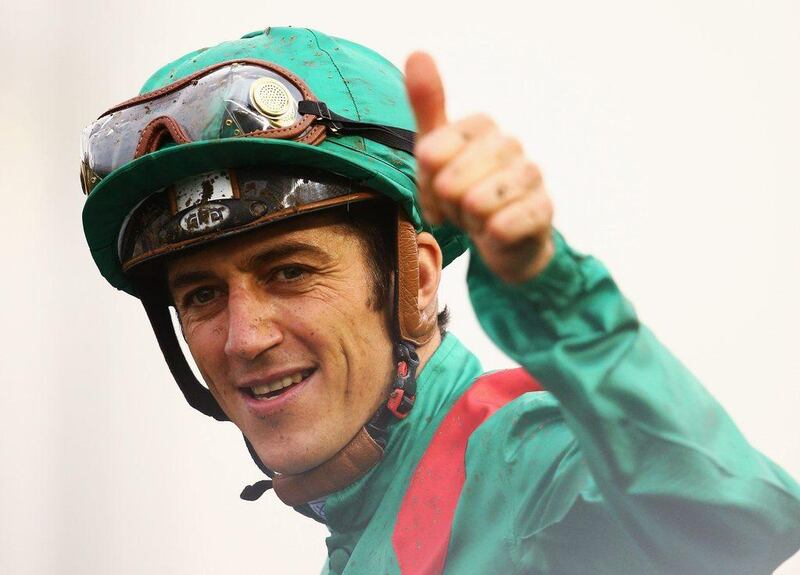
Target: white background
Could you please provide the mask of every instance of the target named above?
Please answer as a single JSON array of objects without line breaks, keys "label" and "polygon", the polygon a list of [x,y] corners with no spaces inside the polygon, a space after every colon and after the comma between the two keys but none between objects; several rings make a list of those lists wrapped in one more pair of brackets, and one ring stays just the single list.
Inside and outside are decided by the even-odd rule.
[{"label": "white background", "polygon": [[[800,80],[798,74],[800,5],[795,0],[754,2],[734,0],[648,2],[639,0],[494,2],[471,6],[418,0],[389,3],[230,1],[3,1],[0,16],[1,98],[0,309],[0,572],[10,574],[317,573],[323,561],[325,530],[267,496],[255,504],[238,500],[239,489],[260,477],[233,426],[210,421],[188,408],[172,382],[137,301],[107,286],[93,265],[81,231],[82,196],[78,182],[79,129],[111,105],[134,95],[151,71],[184,53],[272,25],[308,26],[371,46],[400,66],[412,49],[429,49],[441,65],[453,117],[484,110],[523,141],[530,156],[541,165],[557,208],[556,223],[575,248],[598,255],[608,266],[647,324],[697,375],[727,409],[754,446],[799,477],[800,327],[800,224]],[[453,331],[494,368],[508,363],[479,332],[465,294],[463,258],[445,273],[444,298],[453,311]],[[778,574],[800,573],[800,556],[779,569]]]}]

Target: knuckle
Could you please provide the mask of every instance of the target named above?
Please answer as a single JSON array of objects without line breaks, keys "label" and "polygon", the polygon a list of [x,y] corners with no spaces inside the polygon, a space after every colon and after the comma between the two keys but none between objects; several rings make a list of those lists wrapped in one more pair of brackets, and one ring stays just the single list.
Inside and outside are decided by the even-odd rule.
[{"label": "knuckle", "polygon": [[492,117],[486,113],[480,112],[481,113],[476,113],[470,116],[471,123],[478,127],[488,128],[493,127],[496,125]]},{"label": "knuckle", "polygon": [[539,203],[535,198],[533,198],[524,204],[523,211],[527,228],[533,230],[538,227],[539,222],[543,219],[543,214]]},{"label": "knuckle", "polygon": [[543,216],[543,207],[539,197],[533,193],[529,193],[526,197],[521,206],[520,215],[526,218],[526,221],[530,227],[533,225],[541,220]]},{"label": "knuckle", "polygon": [[433,171],[437,168],[439,162],[438,158],[439,154],[438,152],[439,148],[434,140],[427,138],[423,138],[416,142],[414,149],[414,155],[418,165],[418,168],[422,170]]},{"label": "knuckle", "polygon": [[469,137],[484,133],[496,131],[497,127],[493,119],[487,113],[477,113],[468,116],[456,123],[456,127],[460,130],[463,135]]},{"label": "knuckle", "polygon": [[531,192],[531,198],[529,204],[529,212],[538,219],[547,221],[551,220],[554,212],[554,206],[552,201],[548,194],[543,190],[536,192]]},{"label": "knuckle", "polygon": [[484,213],[484,205],[485,203],[483,195],[483,190],[479,187],[475,187],[466,192],[461,202],[463,211],[473,216],[482,216]]},{"label": "knuckle", "polygon": [[511,238],[509,227],[504,218],[498,214],[491,218],[490,218],[485,227],[486,232],[496,243],[505,244],[509,242]]},{"label": "knuckle", "polygon": [[514,154],[520,154],[523,150],[523,146],[521,142],[518,138],[513,136],[505,135],[503,138],[503,146],[509,153]]},{"label": "knuckle", "polygon": [[438,197],[444,200],[451,200],[457,196],[457,191],[453,183],[454,179],[450,172],[445,171],[436,175],[432,182],[432,186],[431,187],[434,194]]},{"label": "knuckle", "polygon": [[537,164],[529,160],[525,160],[521,169],[522,179],[525,185],[532,186],[538,185],[542,180],[542,175],[540,169]]},{"label": "knuckle", "polygon": [[450,125],[446,125],[441,127],[426,135],[421,137],[416,143],[414,149],[414,154],[418,164],[422,168],[431,171],[435,171],[439,169],[459,151],[463,146],[463,140],[457,129]]}]

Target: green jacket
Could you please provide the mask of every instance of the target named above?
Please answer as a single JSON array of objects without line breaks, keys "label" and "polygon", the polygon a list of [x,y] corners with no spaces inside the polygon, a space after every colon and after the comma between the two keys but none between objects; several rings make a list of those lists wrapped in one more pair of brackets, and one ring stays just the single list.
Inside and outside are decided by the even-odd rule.
[{"label": "green jacket", "polygon": [[[749,445],[723,409],[637,318],[633,309],[599,261],[573,252],[556,233],[557,255],[542,274],[522,286],[509,286],[496,279],[473,252],[467,280],[478,319],[490,338],[548,391],[525,393],[502,405],[470,433],[462,464],[456,459],[451,467],[465,474],[447,534],[443,573],[447,575],[504,574],[769,574],[800,547],[800,487],[787,473]],[[416,405],[407,418],[392,425],[384,460],[361,480],[325,500],[325,520],[330,532],[325,574],[417,574],[431,571],[410,568],[397,554],[400,507],[416,503],[404,498],[419,462],[444,418],[482,373],[478,359],[449,333],[419,375]],[[431,552],[426,547],[442,520],[410,522],[420,557]],[[442,490],[453,482],[442,481]]]}]

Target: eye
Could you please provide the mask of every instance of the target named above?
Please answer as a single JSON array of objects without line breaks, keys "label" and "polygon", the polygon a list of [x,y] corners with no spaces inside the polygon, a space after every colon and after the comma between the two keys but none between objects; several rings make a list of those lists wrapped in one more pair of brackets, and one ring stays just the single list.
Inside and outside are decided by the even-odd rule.
[{"label": "eye", "polygon": [[275,277],[279,280],[288,282],[297,281],[304,278],[307,272],[302,268],[298,266],[286,266],[276,270]]},{"label": "eye", "polygon": [[189,307],[194,306],[202,306],[207,304],[214,300],[219,294],[219,290],[208,287],[203,287],[188,293],[184,299],[184,304]]}]

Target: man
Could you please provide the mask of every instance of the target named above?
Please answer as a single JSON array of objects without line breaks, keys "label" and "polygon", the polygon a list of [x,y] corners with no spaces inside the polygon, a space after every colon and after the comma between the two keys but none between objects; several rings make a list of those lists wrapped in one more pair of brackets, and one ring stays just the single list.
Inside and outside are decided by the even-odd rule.
[{"label": "man", "polygon": [[[722,409],[645,328],[598,261],[575,253],[551,226],[552,208],[538,171],[515,141],[482,114],[451,123],[445,115],[443,90],[434,63],[424,54],[411,55],[404,77],[385,60],[364,47],[311,30],[273,28],[187,55],[155,72],[137,97],[107,111],[84,132],[82,180],[88,194],[83,223],[96,264],[111,284],[142,299],[169,367],[190,404],[208,415],[237,424],[256,463],[271,478],[244,489],[243,498],[255,499],[271,486],[281,500],[329,527],[327,573],[769,573],[800,546],[800,488],[786,473],[748,445]],[[468,283],[475,310],[487,334],[523,368],[484,375],[477,359],[446,331],[436,302],[440,271],[471,244]],[[208,388],[195,381],[172,330],[168,306],[176,308],[183,335]]]}]

